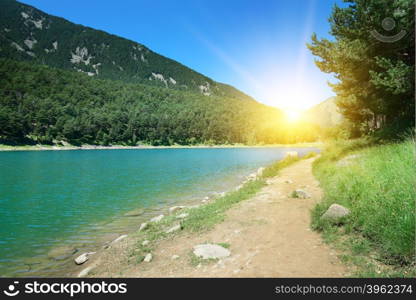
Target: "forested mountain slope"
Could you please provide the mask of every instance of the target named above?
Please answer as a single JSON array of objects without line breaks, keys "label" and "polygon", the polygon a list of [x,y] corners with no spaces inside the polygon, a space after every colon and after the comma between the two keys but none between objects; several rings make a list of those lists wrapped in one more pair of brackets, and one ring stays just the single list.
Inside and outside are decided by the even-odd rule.
[{"label": "forested mountain slope", "polygon": [[198,92],[182,91],[140,84],[125,83],[121,81],[96,79],[81,73],[67,71],[27,62],[20,62],[0,58],[0,140],[12,142],[27,142],[48,143],[66,141],[75,144],[123,144],[134,145],[142,143],[157,145],[208,143],[249,143],[294,142],[293,138],[289,139],[281,123],[282,115],[280,111],[253,101],[243,101],[237,98],[212,95],[208,97]]},{"label": "forested mountain slope", "polygon": [[88,76],[109,79],[115,79],[130,83],[141,83],[175,89],[197,91],[206,96],[213,95],[232,97],[253,101],[250,97],[230,86],[216,82],[209,78],[175,61],[158,54],[141,44],[95,29],[72,23],[64,19],[47,14],[31,6],[12,0],[0,0],[0,57],[29,61],[54,67],[86,73]]}]

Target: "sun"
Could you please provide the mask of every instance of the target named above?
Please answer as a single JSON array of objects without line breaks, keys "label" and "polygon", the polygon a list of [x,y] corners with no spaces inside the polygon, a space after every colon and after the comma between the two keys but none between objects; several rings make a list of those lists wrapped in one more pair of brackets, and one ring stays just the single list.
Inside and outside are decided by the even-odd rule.
[{"label": "sun", "polygon": [[293,109],[285,109],[284,112],[286,116],[286,118],[288,122],[292,123],[296,122],[300,120],[302,114],[301,111]]}]

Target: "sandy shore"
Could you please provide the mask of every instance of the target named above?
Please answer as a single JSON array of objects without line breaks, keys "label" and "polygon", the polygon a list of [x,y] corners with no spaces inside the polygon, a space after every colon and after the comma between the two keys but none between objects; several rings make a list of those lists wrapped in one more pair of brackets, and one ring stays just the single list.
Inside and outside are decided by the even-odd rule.
[{"label": "sandy shore", "polygon": [[323,144],[320,142],[313,143],[284,144],[258,145],[245,145],[241,144],[229,145],[195,145],[191,146],[185,145],[159,146],[144,145],[136,146],[126,146],[120,145],[104,146],[96,145],[68,146],[34,145],[14,146],[4,145],[0,145],[0,151],[54,151],[77,150],[114,150],[123,149],[127,150],[132,149],[136,150],[145,149],[172,149],[215,148],[254,148],[289,147],[315,147],[320,148]]}]

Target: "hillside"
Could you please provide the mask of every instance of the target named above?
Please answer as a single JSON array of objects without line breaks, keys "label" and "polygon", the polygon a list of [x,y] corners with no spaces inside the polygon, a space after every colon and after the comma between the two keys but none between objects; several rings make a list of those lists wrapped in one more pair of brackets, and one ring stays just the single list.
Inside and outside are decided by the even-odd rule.
[{"label": "hillside", "polygon": [[305,112],[304,115],[305,120],[311,123],[318,125],[323,128],[327,128],[335,126],[341,123],[343,119],[342,115],[339,112],[337,106],[335,102],[337,97],[332,97],[316,105]]},{"label": "hillside", "polygon": [[133,145],[144,144],[162,145],[203,143],[207,144],[277,142],[294,142],[285,137],[283,128],[279,122],[283,119],[280,111],[253,101],[244,101],[230,97],[206,96],[198,92],[182,91],[135,83],[135,84],[112,80],[97,79],[81,73],[67,71],[42,65],[0,58],[0,142],[11,143],[57,143],[66,141],[72,144],[120,144]]},{"label": "hillside", "polygon": [[213,95],[230,97],[253,101],[253,99],[229,85],[219,83],[175,61],[158,54],[141,44],[95,29],[72,23],[64,19],[47,14],[31,6],[12,0],[0,0],[0,57],[43,64],[63,69],[81,72],[96,78],[119,80],[130,83],[139,83],[181,90],[195,91],[207,96]]}]

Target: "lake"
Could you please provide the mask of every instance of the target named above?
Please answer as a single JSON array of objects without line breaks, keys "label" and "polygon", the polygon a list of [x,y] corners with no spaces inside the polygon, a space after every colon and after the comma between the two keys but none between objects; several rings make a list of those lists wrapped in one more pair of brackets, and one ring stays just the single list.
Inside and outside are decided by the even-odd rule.
[{"label": "lake", "polygon": [[65,245],[79,249],[91,249],[123,233],[137,229],[140,222],[157,214],[172,205],[192,203],[200,203],[201,199],[215,192],[229,191],[242,182],[248,174],[283,157],[287,151],[297,151],[301,155],[316,149],[306,148],[190,148],[181,149],[83,150],[61,151],[30,151],[0,152],[0,276],[51,276],[62,275],[69,264],[73,264],[71,257],[56,250]]}]

